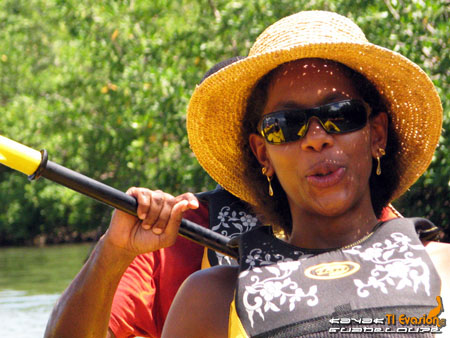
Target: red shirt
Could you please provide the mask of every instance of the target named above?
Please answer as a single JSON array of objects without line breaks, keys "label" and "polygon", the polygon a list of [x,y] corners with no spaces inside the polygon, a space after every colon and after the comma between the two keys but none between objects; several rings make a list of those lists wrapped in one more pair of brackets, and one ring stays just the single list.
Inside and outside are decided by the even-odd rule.
[{"label": "red shirt", "polygon": [[[122,277],[113,301],[109,326],[117,338],[140,336],[153,338],[160,337],[165,320],[174,297],[183,281],[191,274],[200,269],[204,251],[203,247],[179,236],[174,246],[151,253],[140,255],[132,262]],[[185,218],[205,227],[209,227],[209,214],[207,205],[201,203],[199,209],[187,211],[184,215]],[[380,219],[384,221],[398,216],[391,209],[385,208]]]}]

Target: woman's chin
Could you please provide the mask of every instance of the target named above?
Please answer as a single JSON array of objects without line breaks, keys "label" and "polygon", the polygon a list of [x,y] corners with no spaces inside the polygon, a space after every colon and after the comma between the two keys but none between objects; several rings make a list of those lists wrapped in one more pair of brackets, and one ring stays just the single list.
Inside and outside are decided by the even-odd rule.
[{"label": "woman's chin", "polygon": [[347,197],[345,198],[342,196],[328,196],[325,198],[317,198],[313,200],[312,208],[316,214],[327,217],[337,217],[345,214],[351,209],[353,204],[351,199]]}]

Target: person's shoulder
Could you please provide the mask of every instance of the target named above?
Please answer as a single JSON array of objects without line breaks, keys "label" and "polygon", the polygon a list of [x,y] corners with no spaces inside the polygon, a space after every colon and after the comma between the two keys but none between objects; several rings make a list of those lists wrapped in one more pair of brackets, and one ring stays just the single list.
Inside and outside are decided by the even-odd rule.
[{"label": "person's shoulder", "polygon": [[201,307],[205,309],[212,304],[211,309],[217,309],[221,306],[226,306],[222,309],[228,311],[228,309],[234,294],[234,290],[238,274],[238,267],[234,266],[215,266],[210,268],[197,271],[190,275],[183,283],[176,297],[177,300],[182,299],[182,302],[188,304],[195,304],[200,301],[202,303]]},{"label": "person's shoulder", "polygon": [[197,271],[188,277],[188,278],[184,283],[183,287],[188,288],[194,288],[203,293],[208,292],[214,293],[216,290],[220,290],[224,291],[225,289],[234,288],[238,273],[238,266],[215,266],[210,268]]},{"label": "person's shoulder", "polygon": [[233,298],[235,285],[238,273],[237,267],[227,266],[216,266],[211,268],[198,271],[191,275],[183,284],[174,300],[166,321],[163,332],[163,337],[193,337],[197,338],[204,337],[226,337],[228,329],[228,315],[231,302]]}]

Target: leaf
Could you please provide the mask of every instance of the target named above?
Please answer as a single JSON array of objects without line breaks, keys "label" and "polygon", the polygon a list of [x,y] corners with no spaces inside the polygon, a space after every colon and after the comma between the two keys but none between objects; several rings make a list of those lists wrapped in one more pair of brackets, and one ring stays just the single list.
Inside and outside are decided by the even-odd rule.
[{"label": "leaf", "polygon": [[314,294],[318,293],[317,292],[317,285],[312,285],[314,286],[311,286],[308,293],[309,295]]},{"label": "leaf", "polygon": [[294,302],[290,302],[289,309],[291,311],[293,311],[295,308],[295,303]]},{"label": "leaf", "polygon": [[406,287],[407,286],[412,286],[412,282],[407,278],[402,278],[404,279],[401,279],[396,288],[398,290],[400,290]]},{"label": "leaf", "polygon": [[243,226],[239,223],[236,222],[232,223],[235,228],[239,230],[239,232],[241,232],[242,234],[243,230]]},{"label": "leaf", "polygon": [[252,286],[245,286],[246,293],[247,292],[251,294],[256,294],[260,292],[255,288]]},{"label": "leaf", "polygon": [[353,280],[355,285],[360,288],[364,287],[366,285],[359,279],[355,279]]},{"label": "leaf", "polygon": [[394,250],[390,250],[385,252],[384,252],[382,257],[383,257],[384,260],[388,260],[393,254],[396,251]]},{"label": "leaf", "polygon": [[395,286],[395,283],[393,279],[389,277],[388,277],[385,279],[388,284],[392,286]]},{"label": "leaf", "polygon": [[247,276],[249,273],[249,271],[247,270],[245,271],[243,271],[239,273],[239,278],[243,278]]},{"label": "leaf", "polygon": [[267,266],[266,269],[271,273],[277,276],[278,278],[280,275],[280,270],[278,268],[271,266]]},{"label": "leaf", "polygon": [[402,245],[399,250],[399,253],[402,253],[408,250],[408,246],[406,245]]},{"label": "leaf", "polygon": [[265,318],[263,313],[261,309],[262,308],[257,308],[255,311],[259,314],[262,319],[264,320],[264,318]]},{"label": "leaf", "polygon": [[275,304],[270,302],[269,305],[270,303],[270,309],[275,312],[279,312],[280,311],[280,307],[279,309]]}]

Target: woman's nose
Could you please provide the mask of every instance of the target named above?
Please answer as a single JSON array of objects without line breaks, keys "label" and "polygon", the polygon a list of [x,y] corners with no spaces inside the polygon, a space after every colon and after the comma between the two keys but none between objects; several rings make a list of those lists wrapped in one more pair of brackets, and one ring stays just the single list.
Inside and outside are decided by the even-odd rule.
[{"label": "woman's nose", "polygon": [[305,150],[312,150],[320,152],[324,149],[333,145],[334,144],[334,140],[333,136],[327,133],[321,124],[317,119],[317,118],[312,117],[309,122],[309,126],[305,136],[304,136],[302,140],[301,147]]}]

